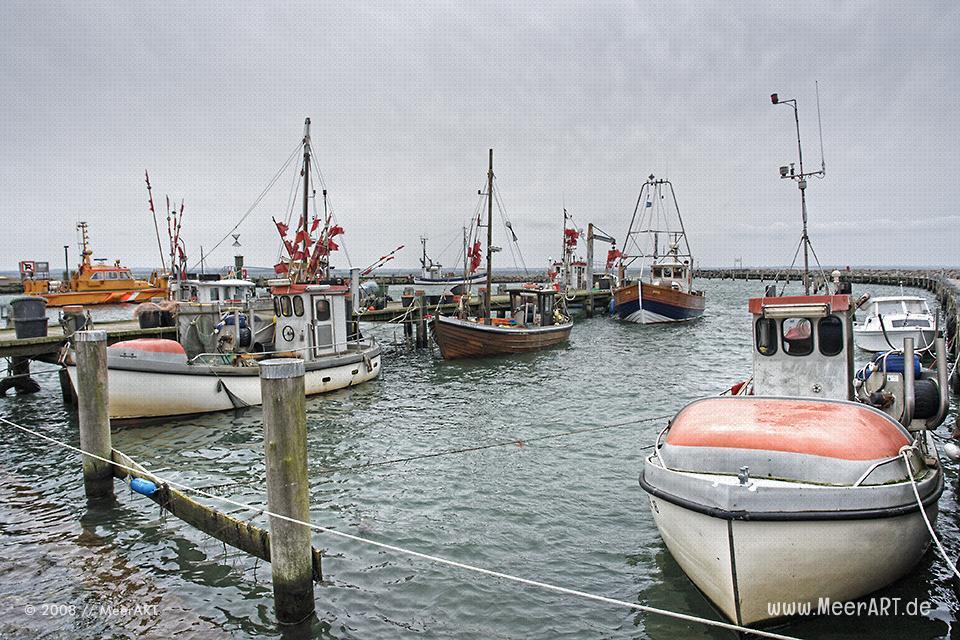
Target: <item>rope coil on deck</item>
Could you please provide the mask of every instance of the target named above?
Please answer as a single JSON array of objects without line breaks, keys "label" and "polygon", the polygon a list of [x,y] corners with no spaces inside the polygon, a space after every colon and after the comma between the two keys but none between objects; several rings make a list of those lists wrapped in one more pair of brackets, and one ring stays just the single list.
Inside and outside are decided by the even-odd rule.
[{"label": "rope coil on deck", "polygon": [[[549,584],[475,566],[369,539],[302,521],[249,504],[205,492],[171,480],[161,479],[167,485],[244,509],[249,510],[292,523],[301,525],[322,533],[448,566],[517,583],[540,588],[555,592],[628,608],[648,613],[685,621],[776,640],[801,640],[795,637],[764,631],[636,603],[627,602],[578,590]],[[91,453],[1,417],[0,422],[42,439],[58,446],[106,463],[130,473],[136,474],[144,471]]]}]

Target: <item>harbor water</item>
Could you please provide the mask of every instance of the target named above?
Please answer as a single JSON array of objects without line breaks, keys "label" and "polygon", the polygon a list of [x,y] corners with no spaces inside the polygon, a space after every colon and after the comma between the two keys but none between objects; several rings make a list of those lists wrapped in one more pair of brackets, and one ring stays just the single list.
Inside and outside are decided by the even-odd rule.
[{"label": "harbor water", "polygon": [[[499,572],[621,600],[714,619],[722,619],[684,575],[660,539],[638,481],[642,458],[668,418],[689,400],[721,392],[749,375],[752,359],[748,297],[762,293],[760,282],[702,281],[708,297],[707,317],[683,326],[641,326],[579,315],[568,347],[515,357],[451,363],[403,345],[403,328],[392,323],[362,326],[385,345],[383,376],[377,381],[306,401],[312,522],[324,527]],[[0,638],[145,637],[210,638],[285,637],[274,621],[269,567],[196,531],[118,483],[115,507],[87,506],[76,454],[2,425],[0,471]],[[735,638],[730,632],[538,589],[315,532],[313,544],[324,551],[324,581],[316,587],[317,619],[305,636],[323,638]],[[266,505],[261,409],[115,428],[112,444],[159,475],[243,502]],[[899,600],[899,611],[796,619],[775,627],[776,632],[808,639],[871,638],[944,638],[957,635],[959,606],[950,571],[932,548],[910,575],[874,596]],[[47,375],[38,394],[0,399],[2,417],[78,446],[77,416],[63,405],[56,377]],[[945,546],[955,560],[960,550],[956,465],[948,461],[938,527]],[[264,515],[220,504],[237,517],[267,527]],[[853,294],[894,292],[893,288],[857,285]],[[947,436],[956,417],[956,404],[940,433]]]}]

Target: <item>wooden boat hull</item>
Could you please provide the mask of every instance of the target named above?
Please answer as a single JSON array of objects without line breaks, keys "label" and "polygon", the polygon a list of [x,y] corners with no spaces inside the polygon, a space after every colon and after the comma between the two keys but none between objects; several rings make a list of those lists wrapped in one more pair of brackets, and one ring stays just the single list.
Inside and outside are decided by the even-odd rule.
[{"label": "wooden boat hull", "polygon": [[705,296],[701,294],[693,294],[651,284],[645,283],[632,283],[614,290],[615,311],[622,320],[643,324],[690,321],[703,315],[705,308]]},{"label": "wooden boat hull", "polygon": [[461,286],[465,283],[480,285],[486,282],[486,275],[483,271],[472,275],[465,279],[461,276],[455,276],[443,278],[430,278],[422,276],[418,276],[414,278],[414,285],[436,285],[445,287],[448,291],[450,287],[459,285]]},{"label": "wooden boat hull", "polygon": [[[212,366],[163,363],[137,363],[111,362],[108,356],[108,411],[110,419],[138,419],[197,414],[234,409],[262,404],[259,367]],[[327,358],[317,363],[307,363],[304,381],[306,395],[310,396],[356,385],[378,377],[381,370],[380,346],[373,345],[358,351]],[[77,390],[76,367],[68,365],[68,375]]]},{"label": "wooden boat hull", "polygon": [[119,304],[147,302],[154,298],[167,298],[169,291],[165,288],[149,288],[137,290],[101,291],[79,292],[49,293],[39,294],[47,300],[47,307],[59,307],[69,305],[84,305]]},{"label": "wooden boat hull", "polygon": [[572,322],[546,327],[523,328],[489,325],[471,321],[442,316],[437,316],[432,323],[433,334],[444,359],[488,357],[493,356],[538,351],[567,342],[572,328]]}]

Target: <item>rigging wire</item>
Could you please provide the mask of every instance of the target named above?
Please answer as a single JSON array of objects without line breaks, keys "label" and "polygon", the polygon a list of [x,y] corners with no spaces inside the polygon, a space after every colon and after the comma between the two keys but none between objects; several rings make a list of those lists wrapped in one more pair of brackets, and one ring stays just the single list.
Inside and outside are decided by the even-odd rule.
[{"label": "rigging wire", "polygon": [[[529,276],[529,271],[525,263],[522,252],[519,245],[519,242],[513,229],[512,224],[508,219],[505,212],[505,208],[502,202],[502,197],[499,189],[495,181],[494,188],[494,200],[497,206],[501,219],[511,234],[509,240],[512,244],[516,246],[516,253],[519,255],[520,263],[523,267],[524,275]],[[515,268],[519,268],[514,257],[514,264]],[[511,256],[513,256],[513,247],[509,245],[511,252]]]},{"label": "rigging wire", "polygon": [[[219,240],[212,248],[204,253],[203,260],[209,259],[213,252],[227,240],[240,226],[259,204],[296,156],[303,145],[301,141],[266,186],[253,203],[224,237]],[[190,268],[195,269],[202,261],[198,261]]]},{"label": "rigging wire", "polygon": [[[327,191],[327,187],[321,171],[317,162],[312,162],[311,167],[316,173],[317,180],[324,191]],[[338,245],[343,251],[349,267],[352,268],[352,261],[344,238],[340,235]],[[327,202],[329,209],[329,213],[332,221],[335,225],[339,224],[333,207],[330,201],[328,192]],[[316,199],[314,194],[314,211],[316,216]],[[328,271],[330,267],[328,254]],[[325,219],[323,224],[326,224]]]}]

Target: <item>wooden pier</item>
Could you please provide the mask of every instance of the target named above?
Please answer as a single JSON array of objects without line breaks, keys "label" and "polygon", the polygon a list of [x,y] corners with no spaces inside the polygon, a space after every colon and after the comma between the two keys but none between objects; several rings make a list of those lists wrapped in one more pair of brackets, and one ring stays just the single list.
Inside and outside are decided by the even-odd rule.
[{"label": "wooden pier", "polygon": [[[404,307],[398,302],[390,302],[383,309],[363,310],[357,312],[356,318],[362,321],[379,322],[400,322],[406,315],[416,313],[411,307]],[[572,291],[566,298],[567,305],[589,307],[592,292],[593,309],[588,311],[588,315],[595,309],[606,309],[610,299],[610,289],[596,289],[591,292],[586,290]],[[455,312],[459,306],[454,303],[449,304],[426,305],[425,312],[429,314],[435,314],[447,315]],[[491,309],[495,312],[504,312],[509,310],[509,295],[493,295],[491,299]],[[471,301],[470,307],[471,313],[482,313],[482,301],[478,298]]]},{"label": "wooden pier", "polygon": [[[55,363],[57,355],[68,339],[60,326],[51,325],[46,337],[16,339],[13,328],[0,330],[0,358],[25,357]],[[137,320],[108,322],[96,322],[96,328],[106,330],[109,345],[124,340],[146,337],[167,338],[176,339],[176,327],[166,327],[141,329]]]}]

